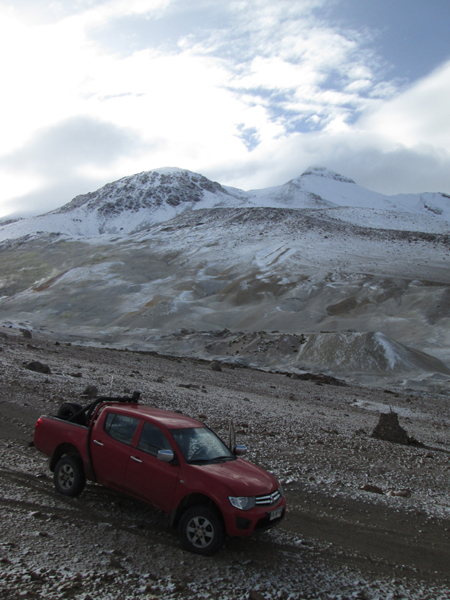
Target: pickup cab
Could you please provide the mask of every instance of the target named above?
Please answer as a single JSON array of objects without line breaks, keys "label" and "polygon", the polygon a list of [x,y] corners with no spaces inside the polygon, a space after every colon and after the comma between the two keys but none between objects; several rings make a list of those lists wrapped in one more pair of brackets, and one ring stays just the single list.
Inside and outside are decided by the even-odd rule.
[{"label": "pickup cab", "polygon": [[138,404],[139,393],[135,392],[132,398],[100,398],[84,408],[77,404],[65,403],[55,416],[41,416],[36,423],[34,441],[36,448],[50,457],[49,466],[54,475],[56,491],[67,496],[76,496],[82,492],[87,479],[149,503],[171,515],[171,525],[177,529],[182,546],[188,551],[210,556],[222,546],[226,536],[245,536],[277,525],[285,515],[286,501],[280,484],[272,474],[240,457],[247,449],[232,442],[231,449],[211,430],[202,422],[178,413]]}]

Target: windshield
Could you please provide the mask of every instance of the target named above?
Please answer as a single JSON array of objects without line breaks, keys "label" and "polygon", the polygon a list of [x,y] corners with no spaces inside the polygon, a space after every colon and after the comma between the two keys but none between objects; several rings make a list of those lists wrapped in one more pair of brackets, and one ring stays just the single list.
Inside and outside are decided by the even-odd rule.
[{"label": "windshield", "polygon": [[212,431],[205,427],[194,428],[172,429],[171,432],[186,461],[190,463],[217,462],[236,459],[235,457],[225,445]]}]

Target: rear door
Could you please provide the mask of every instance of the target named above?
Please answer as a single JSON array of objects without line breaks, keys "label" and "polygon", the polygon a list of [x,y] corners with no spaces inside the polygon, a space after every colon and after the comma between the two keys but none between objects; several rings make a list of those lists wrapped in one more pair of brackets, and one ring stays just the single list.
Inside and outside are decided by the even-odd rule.
[{"label": "rear door", "polygon": [[117,414],[112,411],[106,411],[105,416],[101,416],[92,433],[91,444],[91,455],[94,468],[99,483],[120,489],[125,489],[125,475],[127,466],[132,450],[131,445],[139,425],[140,419],[121,414]]},{"label": "rear door", "polygon": [[[172,510],[173,500],[178,481],[179,465],[176,449],[169,440],[169,436],[156,424],[148,421],[144,421],[138,433],[137,439],[128,463],[126,473],[126,485],[130,492],[153,504],[167,513]],[[157,459],[158,450],[164,449],[174,450],[175,458],[172,463],[165,463]]]}]

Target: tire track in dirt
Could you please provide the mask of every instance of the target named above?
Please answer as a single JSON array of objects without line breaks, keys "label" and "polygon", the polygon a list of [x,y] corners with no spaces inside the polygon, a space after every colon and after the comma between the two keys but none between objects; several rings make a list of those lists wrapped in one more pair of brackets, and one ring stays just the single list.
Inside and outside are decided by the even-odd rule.
[{"label": "tire track in dirt", "polygon": [[313,493],[309,490],[296,490],[287,494],[289,510],[281,528],[303,536],[308,540],[313,540],[320,545],[327,544],[326,556],[330,558],[340,553],[360,568],[368,561],[375,570],[385,574],[397,571],[407,576],[427,578],[434,582],[439,579],[447,582],[450,559],[450,520],[431,521],[424,515],[381,506],[364,504],[355,500],[344,498],[334,498],[321,493]]}]

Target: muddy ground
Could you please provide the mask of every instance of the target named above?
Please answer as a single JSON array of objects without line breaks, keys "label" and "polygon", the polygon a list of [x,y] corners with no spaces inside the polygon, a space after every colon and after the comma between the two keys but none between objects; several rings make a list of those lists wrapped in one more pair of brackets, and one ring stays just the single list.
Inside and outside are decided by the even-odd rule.
[{"label": "muddy ground", "polygon": [[[2,328],[0,338],[0,599],[32,598],[88,600],[140,598],[295,599],[300,598],[323,599],[450,598],[450,437],[449,398],[444,396],[401,394],[386,390],[334,385],[332,380],[296,380],[281,374],[226,366],[220,373],[205,362],[140,353],[66,345],[36,334],[26,340],[18,330]],[[230,417],[236,425],[238,441],[249,446],[248,459],[274,472],[283,484],[288,502],[288,516],[279,528],[245,539],[232,539],[211,559],[183,552],[166,515],[142,503],[90,483],[77,500],[56,494],[46,458],[30,445],[36,420],[40,414],[54,414],[63,401],[79,401],[87,384],[96,385],[100,394],[127,394],[138,388],[145,404],[179,410],[204,421],[225,439]],[[380,413],[391,409],[399,413],[400,425],[425,447],[402,446],[370,438]],[[41,375],[24,367],[34,359],[50,365],[51,373]],[[367,482],[380,488],[384,494],[362,491]]]}]

